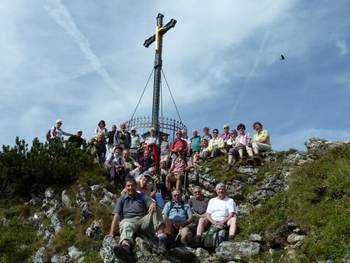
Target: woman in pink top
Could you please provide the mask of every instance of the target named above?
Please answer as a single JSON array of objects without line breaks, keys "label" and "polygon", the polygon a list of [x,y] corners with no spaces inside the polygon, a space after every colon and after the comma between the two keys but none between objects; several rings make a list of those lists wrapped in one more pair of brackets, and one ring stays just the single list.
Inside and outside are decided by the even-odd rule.
[{"label": "woman in pink top", "polygon": [[167,176],[166,177],[166,187],[170,192],[175,184],[177,190],[181,190],[184,173],[187,165],[186,160],[186,153],[183,151],[179,151],[181,152],[176,153],[177,155],[175,159],[173,161],[171,167]]},{"label": "woman in pink top", "polygon": [[238,150],[238,152],[241,160],[245,158],[244,153],[245,155],[245,151],[248,155],[248,158],[251,162],[253,159],[252,140],[252,139],[249,133],[247,132],[245,132],[245,126],[243,123],[239,123],[237,127],[238,135],[236,139],[236,147]]}]

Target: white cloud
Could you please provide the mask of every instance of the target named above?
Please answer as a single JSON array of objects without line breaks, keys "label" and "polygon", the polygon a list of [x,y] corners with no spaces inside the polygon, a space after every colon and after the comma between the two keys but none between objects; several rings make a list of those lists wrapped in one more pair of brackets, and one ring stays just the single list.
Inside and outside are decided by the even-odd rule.
[{"label": "white cloud", "polygon": [[341,41],[339,40],[335,42],[335,45],[339,50],[340,55],[343,56],[347,54],[348,48],[347,50],[347,45],[345,41]]},{"label": "white cloud", "polygon": [[72,38],[79,47],[85,56],[92,66],[109,87],[114,90],[119,90],[109,74],[91,48],[90,42],[79,29],[71,15],[67,9],[60,0],[46,0],[45,8],[49,14]]}]

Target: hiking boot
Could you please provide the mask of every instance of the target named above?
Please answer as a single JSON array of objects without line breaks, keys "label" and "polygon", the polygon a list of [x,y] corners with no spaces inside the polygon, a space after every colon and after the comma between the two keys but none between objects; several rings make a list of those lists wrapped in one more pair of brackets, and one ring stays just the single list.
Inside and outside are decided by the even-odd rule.
[{"label": "hiking boot", "polygon": [[160,238],[158,241],[158,253],[163,254],[167,251],[167,238]]},{"label": "hiking boot", "polygon": [[254,156],[254,160],[256,164],[257,165],[261,165],[262,161],[262,159],[260,155],[256,155]]},{"label": "hiking boot", "polygon": [[120,244],[122,245],[117,245],[114,249],[114,254],[115,252],[116,256],[123,260],[127,262],[135,262],[135,258],[133,256],[131,251],[131,247],[127,245],[124,245]]}]

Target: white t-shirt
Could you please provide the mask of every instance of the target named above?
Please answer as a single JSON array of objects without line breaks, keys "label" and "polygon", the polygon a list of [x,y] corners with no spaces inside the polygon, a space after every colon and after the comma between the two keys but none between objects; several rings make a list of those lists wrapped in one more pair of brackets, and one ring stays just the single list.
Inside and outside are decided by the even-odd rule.
[{"label": "white t-shirt", "polygon": [[224,199],[220,199],[217,197],[210,199],[207,209],[207,213],[211,214],[212,219],[216,221],[221,221],[223,220],[232,212],[236,214],[237,212],[236,204],[232,198],[226,197]]}]

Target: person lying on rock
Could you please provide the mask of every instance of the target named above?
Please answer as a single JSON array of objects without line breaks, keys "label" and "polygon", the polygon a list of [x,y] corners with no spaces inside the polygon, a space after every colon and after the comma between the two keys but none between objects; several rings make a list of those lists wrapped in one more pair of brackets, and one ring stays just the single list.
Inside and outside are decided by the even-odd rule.
[{"label": "person lying on rock", "polygon": [[123,259],[129,260],[132,255],[131,248],[134,244],[134,239],[136,235],[140,234],[149,238],[154,238],[156,234],[161,234],[162,230],[159,230],[163,224],[163,220],[160,211],[157,212],[155,201],[150,197],[136,191],[137,183],[133,177],[127,177],[125,185],[127,194],[120,197],[117,201],[113,210],[113,218],[110,231],[109,236],[114,236],[115,229],[119,224],[120,240],[120,244],[115,249],[115,253]]},{"label": "person lying on rock", "polygon": [[217,197],[210,199],[208,205],[206,212],[207,220],[200,220],[197,229],[197,233],[196,240],[201,240],[203,232],[207,229],[210,224],[215,225],[223,225],[229,228],[229,238],[231,241],[234,237],[236,232],[237,210],[236,205],[233,199],[228,197],[226,194],[226,187],[224,183],[220,183],[216,185],[215,189]]},{"label": "person lying on rock", "polygon": [[174,190],[172,193],[172,200],[166,203],[163,209],[163,216],[165,223],[165,233],[169,236],[176,236],[175,242],[179,236],[182,244],[188,244],[190,237],[190,231],[188,226],[192,221],[192,211],[188,203],[184,202],[182,198],[182,194],[181,190]]}]

